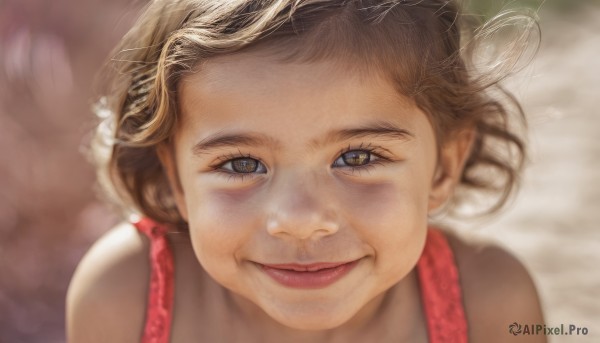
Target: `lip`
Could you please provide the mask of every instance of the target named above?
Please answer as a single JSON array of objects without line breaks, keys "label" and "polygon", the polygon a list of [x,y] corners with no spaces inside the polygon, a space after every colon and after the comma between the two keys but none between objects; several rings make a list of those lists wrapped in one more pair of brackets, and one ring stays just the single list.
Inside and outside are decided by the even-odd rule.
[{"label": "lip", "polygon": [[353,261],[328,263],[324,262],[303,265],[301,264],[258,264],[261,270],[277,282],[284,286],[292,288],[313,289],[324,288],[336,282],[347,274],[357,265],[360,260]]}]

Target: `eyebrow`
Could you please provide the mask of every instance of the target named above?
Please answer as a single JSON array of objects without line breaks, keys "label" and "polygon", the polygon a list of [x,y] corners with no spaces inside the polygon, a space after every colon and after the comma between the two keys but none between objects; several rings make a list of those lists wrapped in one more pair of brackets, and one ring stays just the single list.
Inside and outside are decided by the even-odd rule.
[{"label": "eyebrow", "polygon": [[228,134],[218,133],[204,139],[197,143],[192,148],[192,154],[198,156],[203,154],[211,150],[230,147],[247,146],[268,146],[274,148],[280,145],[278,141],[263,135],[256,133],[234,133]]},{"label": "eyebrow", "polygon": [[[326,133],[323,138],[312,140],[310,144],[311,148],[316,149],[322,146],[348,140],[370,137],[382,139],[397,140],[408,140],[416,137],[412,132],[406,129],[400,128],[389,122],[376,122],[367,125],[351,128],[332,130]],[[224,133],[220,132],[205,138],[192,147],[192,154],[196,156],[208,153],[211,150],[223,148],[245,146],[265,146],[275,149],[281,148],[281,143],[275,139],[262,134],[250,132],[230,133]]]},{"label": "eyebrow", "polygon": [[313,141],[311,145],[316,147],[337,142],[368,137],[388,139],[391,140],[408,140],[416,137],[411,131],[406,129],[397,127],[397,126],[389,122],[383,121],[380,121],[358,127],[338,130],[333,130],[324,135],[325,139],[321,141],[317,140]]}]

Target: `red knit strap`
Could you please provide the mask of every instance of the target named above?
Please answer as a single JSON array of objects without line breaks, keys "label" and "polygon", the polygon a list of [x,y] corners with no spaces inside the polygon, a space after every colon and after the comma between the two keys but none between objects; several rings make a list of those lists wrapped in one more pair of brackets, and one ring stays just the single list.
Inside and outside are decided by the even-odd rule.
[{"label": "red knit strap", "polygon": [[170,248],[169,243],[165,235],[169,231],[166,227],[158,224],[146,218],[134,223],[136,228],[147,236],[151,240],[150,257],[151,274],[150,277],[150,286],[148,294],[148,302],[146,316],[146,320],[141,343],[168,343],[170,335],[174,292],[174,283],[173,276],[174,264],[172,252]]},{"label": "red knit strap", "polygon": [[443,233],[436,229],[429,229],[426,243],[423,253],[417,265],[423,304],[427,321],[429,343],[462,343],[467,342],[467,323],[464,311],[458,271],[455,262],[453,253]]}]

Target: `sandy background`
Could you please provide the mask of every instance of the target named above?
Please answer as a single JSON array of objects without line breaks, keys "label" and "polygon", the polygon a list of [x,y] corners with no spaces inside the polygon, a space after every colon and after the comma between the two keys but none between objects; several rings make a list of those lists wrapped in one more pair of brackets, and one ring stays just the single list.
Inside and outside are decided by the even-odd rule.
[{"label": "sandy background", "polygon": [[574,13],[541,12],[543,39],[537,60],[510,85],[523,101],[530,120],[531,161],[526,173],[521,193],[509,211],[497,221],[480,230],[480,234],[493,237],[522,259],[532,272],[543,300],[547,324],[553,326],[572,324],[589,328],[589,335],[585,337],[555,337],[552,342],[600,342],[600,109],[598,105],[600,94],[600,6],[587,6]]},{"label": "sandy background", "polygon": [[[71,0],[0,0],[0,343],[64,342],[64,298],[69,280],[78,261],[94,240],[116,221],[110,210],[95,198],[93,186],[94,175],[83,154],[94,121],[90,110],[93,76],[110,49],[128,26],[142,1],[115,0],[75,2]],[[544,39],[537,58],[518,78],[510,80],[510,86],[523,101],[530,120],[531,159],[520,195],[504,213],[495,219],[468,225],[470,234],[492,238],[516,254],[529,268],[539,288],[548,325],[572,324],[589,328],[588,336],[554,338],[551,342],[600,342],[600,154],[600,111],[596,104],[600,94],[600,4],[596,1],[563,1],[548,1],[540,15]]]}]

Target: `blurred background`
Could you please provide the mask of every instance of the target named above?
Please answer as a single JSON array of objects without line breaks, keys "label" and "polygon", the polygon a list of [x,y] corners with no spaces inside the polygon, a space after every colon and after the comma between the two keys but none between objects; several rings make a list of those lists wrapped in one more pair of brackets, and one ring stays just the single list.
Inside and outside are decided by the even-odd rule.
[{"label": "blurred background", "polygon": [[[71,0],[0,0],[0,343],[64,342],[65,295],[70,278],[79,260],[92,243],[119,219],[97,198],[94,171],[84,156],[95,120],[90,108],[95,99],[94,76],[114,45],[131,24],[145,1],[106,0],[75,1]],[[600,342],[600,140],[600,110],[596,103],[600,90],[600,0],[548,0],[541,7],[539,14],[543,34],[541,47],[536,59],[516,77],[509,80],[509,86],[523,102],[530,124],[531,157],[521,192],[509,208],[493,220],[469,223],[468,233],[493,239],[517,255],[530,270],[539,288],[548,326],[573,325],[588,327],[588,336],[550,337],[551,342]],[[485,15],[496,13],[505,6],[539,8],[541,0],[501,2],[488,0],[472,0],[472,10]]]}]

